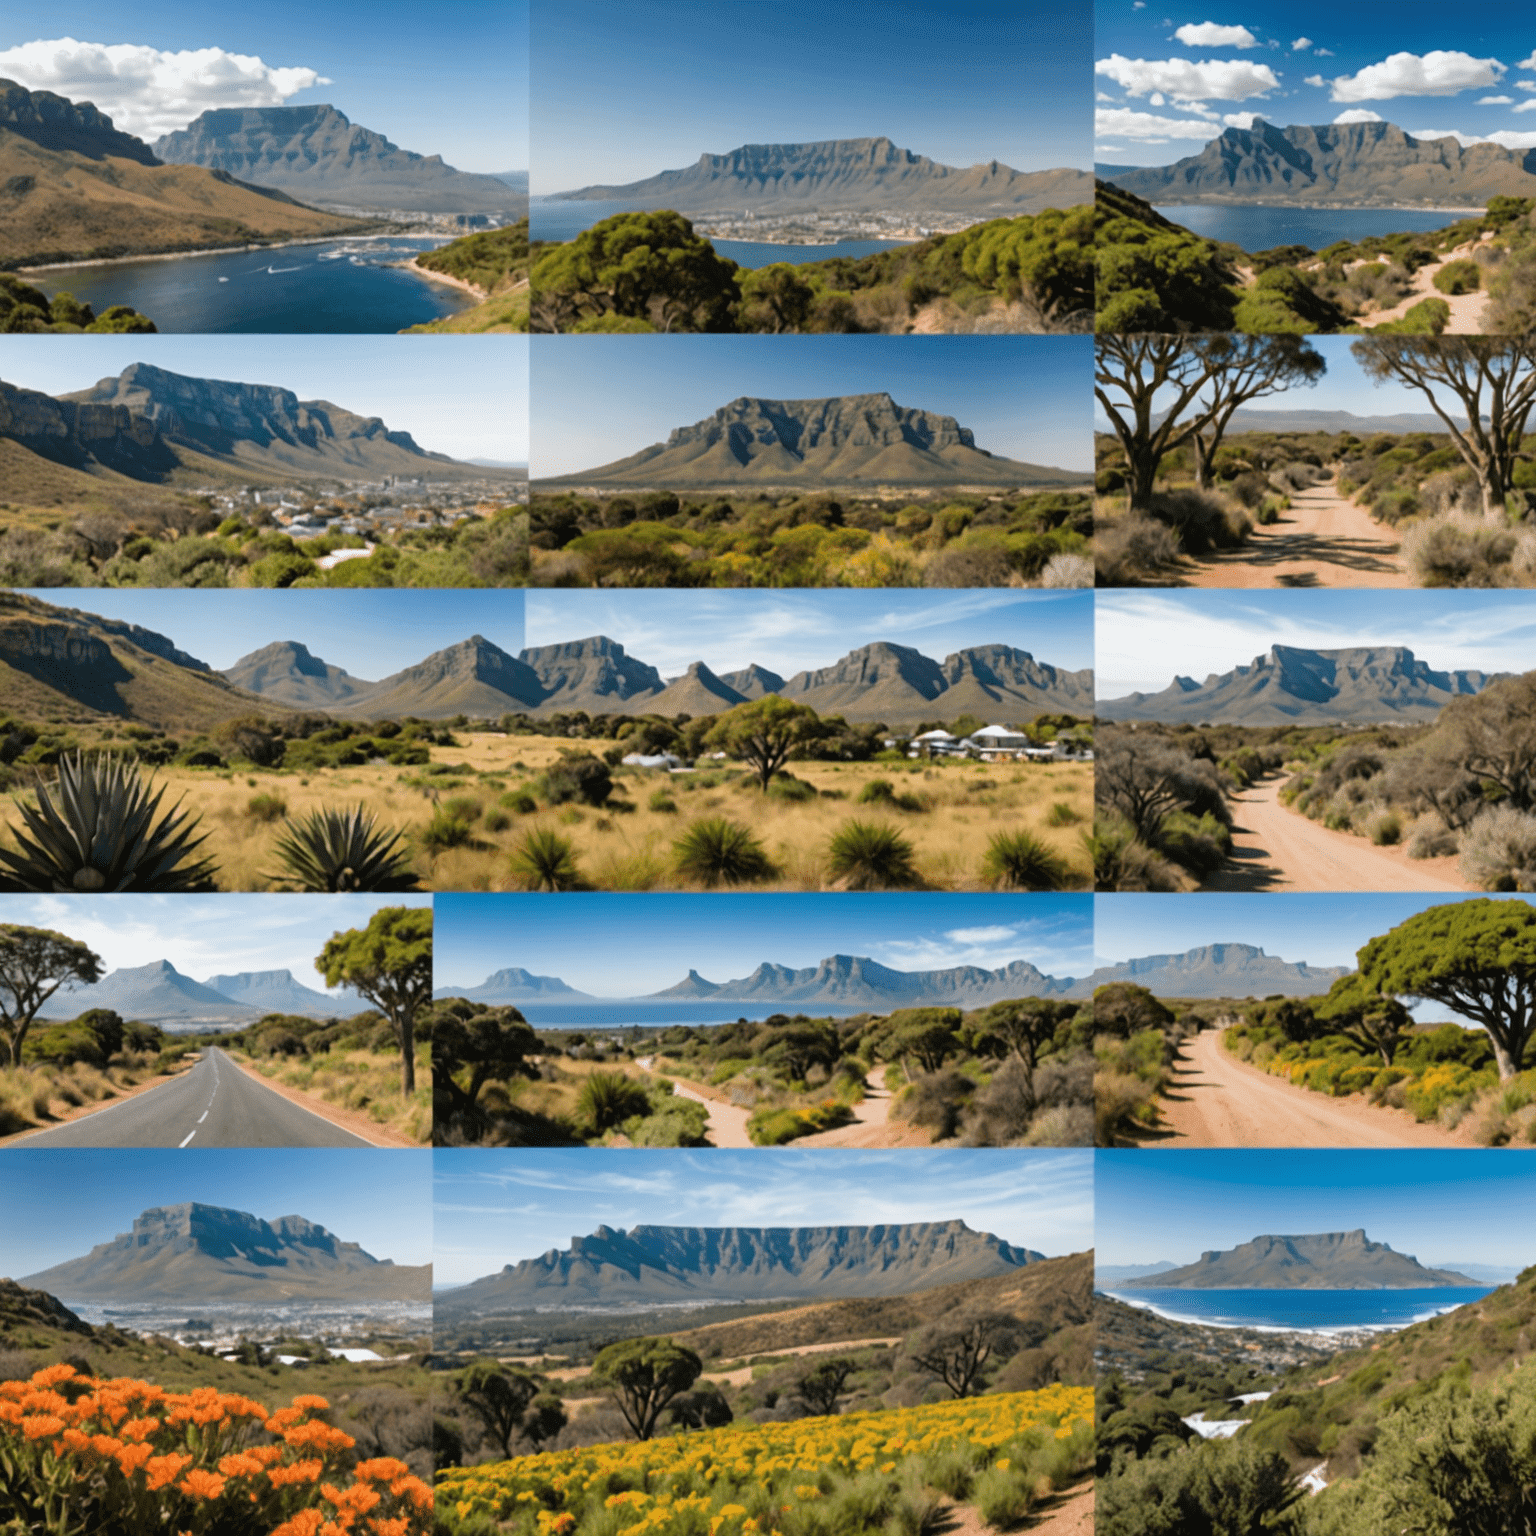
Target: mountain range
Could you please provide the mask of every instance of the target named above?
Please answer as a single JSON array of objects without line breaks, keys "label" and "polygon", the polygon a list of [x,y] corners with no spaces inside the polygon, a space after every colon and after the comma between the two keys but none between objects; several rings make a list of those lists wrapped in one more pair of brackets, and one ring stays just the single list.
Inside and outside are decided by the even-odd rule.
[{"label": "mountain range", "polygon": [[797,1298],[825,1300],[898,1296],[941,1285],[1005,1274],[1045,1257],[954,1221],[872,1226],[776,1228],[635,1226],[626,1232],[600,1225],[591,1235],[573,1237],[569,1250],[552,1250],[435,1297],[435,1308],[458,1315],[566,1306],[602,1307],[687,1301],[772,1301]]},{"label": "mountain range", "polygon": [[1063,671],[1002,643],[968,648],[937,662],[910,647],[882,641],[859,647],[828,668],[805,670],[787,679],[759,666],[720,676],[701,661],[670,682],[657,669],[627,654],[623,645],[605,636],[524,649],[516,658],[478,634],[373,684],[317,659],[298,642],[277,642],[241,658],[221,674],[236,687],[282,705],[373,719],[408,714],[430,719],[523,712],[539,717],[572,710],[612,714],[713,715],[770,692],[855,721],[902,725],[942,713],[1030,718],[1042,712],[1089,712],[1092,698],[1092,671]]},{"label": "mountain range", "polygon": [[619,201],[634,209],[672,209],[685,213],[752,211],[780,214],[816,211],[880,211],[972,214],[978,218],[1028,214],[1092,201],[1092,177],[1085,172],[1062,168],[1024,174],[995,160],[962,169],[943,165],[877,137],[794,144],[745,145],[724,154],[703,153],[694,165],[623,185],[595,185],[556,194],[559,199]]},{"label": "mountain range", "polygon": [[1504,675],[1471,670],[1436,671],[1405,646],[1380,646],[1317,650],[1277,645],[1248,665],[1208,675],[1203,683],[1181,676],[1155,695],[1141,692],[1097,703],[1096,714],[1106,721],[1155,721],[1165,723],[1218,723],[1247,725],[1316,724],[1431,723],[1450,699],[1477,694]]},{"label": "mountain range", "polygon": [[112,1009],[125,1019],[190,1028],[199,1025],[237,1027],[274,1012],[317,1018],[345,1017],[371,1007],[351,992],[333,997],[298,983],[288,968],[209,977],[201,983],[179,972],[171,962],[162,959],[136,967],[116,968],[96,984],[56,992],[42,1010],[42,1016],[55,1020],[72,1019],[89,1009]]},{"label": "mountain range", "polygon": [[1480,209],[1492,195],[1536,196],[1536,151],[1507,149],[1490,142],[1463,145],[1454,136],[1420,140],[1387,121],[1279,127],[1257,117],[1249,128],[1228,127],[1196,154],[1160,168],[1115,168],[1114,185],[1156,203],[1229,203],[1348,207],[1474,207]]},{"label": "mountain range", "polygon": [[1263,1235],[1227,1251],[1207,1250],[1196,1263],[1120,1283],[1124,1289],[1405,1289],[1474,1286],[1477,1282],[1455,1271],[1426,1268],[1413,1257],[1396,1252],[1387,1245],[1369,1240],[1363,1228],[1345,1232],[1295,1236]]},{"label": "mountain range", "polygon": [[968,966],[909,972],[889,968],[868,958],[834,954],[813,967],[793,968],[765,961],[745,978],[715,984],[691,968],[683,980],[666,989],[631,999],[595,998],[556,978],[535,975],[521,968],[499,969],[477,987],[439,986],[433,994],[437,998],[459,997],[495,1004],[543,1001],[562,1003],[675,1000],[760,1001],[786,1004],[836,1004],[879,1009],[931,1005],[977,1008],[999,1001],[1035,997],[1087,1000],[1100,985],[1130,981],[1165,997],[1190,998],[1316,996],[1326,992],[1347,967],[1313,967],[1304,962],[1287,962],[1248,944],[1227,943],[1202,946],[1182,953],[1150,956],[1098,968],[1083,978],[1049,976],[1022,959],[997,969]]},{"label": "mountain range", "polygon": [[88,388],[55,397],[0,382],[0,435],[40,459],[92,474],[114,474],[142,482],[161,483],[183,470],[200,477],[317,481],[378,480],[390,475],[435,480],[522,479],[521,475],[469,465],[421,448],[408,432],[390,429],[380,418],[360,415],[326,401],[302,401],[282,387],[188,377],[146,363],[136,363]]},{"label": "mountain range", "polygon": [[191,1202],[146,1210],[133,1221],[132,1231],[93,1248],[88,1254],[24,1278],[24,1282],[70,1302],[163,1300],[253,1302],[353,1299],[423,1301],[430,1299],[430,1266],[395,1266],[391,1260],[380,1260],[301,1216],[284,1216],[270,1222],[241,1211]]},{"label": "mountain range", "polygon": [[[1273,409],[1240,409],[1232,414],[1227,429],[1228,437],[1247,432],[1302,432],[1349,433],[1365,439],[1378,434],[1402,435],[1412,433],[1447,434],[1444,420],[1429,411],[1363,416],[1345,410]],[[1464,427],[1466,419],[1462,413],[1452,412],[1452,420]]]},{"label": "mountain range", "polygon": [[566,485],[676,487],[764,485],[872,485],[1033,487],[1087,484],[1092,476],[1013,461],[976,447],[973,432],[949,416],[897,405],[888,392],[804,400],[773,400],[741,396],[700,422],[673,430],[667,440],[599,468],[538,481],[545,487]]},{"label": "mountain range", "polygon": [[144,142],[115,128],[110,118],[88,102],[77,103],[47,91],[32,92],[13,81],[0,78],[0,264],[6,268],[171,251],[180,251],[361,232],[368,224],[302,205],[280,190],[248,184],[224,171],[189,165],[164,165]]},{"label": "mountain range", "polygon": [[157,139],[152,152],[164,162],[208,167],[261,187],[278,189],[304,201],[356,209],[405,210],[430,213],[504,213],[517,216],[526,212],[526,184],[521,195],[501,177],[460,172],[435,155],[427,157],[399,148],[382,135],[354,123],[331,104],[206,110],[185,128]]}]

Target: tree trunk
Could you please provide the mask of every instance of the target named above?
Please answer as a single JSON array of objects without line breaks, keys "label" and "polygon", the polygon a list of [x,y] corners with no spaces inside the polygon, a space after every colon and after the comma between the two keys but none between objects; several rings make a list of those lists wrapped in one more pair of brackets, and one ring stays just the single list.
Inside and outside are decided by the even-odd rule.
[{"label": "tree trunk", "polygon": [[409,1098],[415,1090],[414,1031],[414,1014],[407,1013],[402,1016],[399,1022],[399,1032],[402,1054],[402,1093],[405,1098]]},{"label": "tree trunk", "polygon": [[1508,1081],[1517,1075],[1520,1070],[1520,1060],[1525,1042],[1523,1033],[1517,1039],[1501,1040],[1490,1033],[1498,1073],[1501,1082]]},{"label": "tree trunk", "polygon": [[1149,455],[1143,458],[1132,460],[1128,463],[1129,484],[1129,510],[1148,512],[1155,483],[1157,459]]},{"label": "tree trunk", "polygon": [[1492,468],[1484,471],[1480,477],[1484,517],[1486,521],[1502,523],[1507,520],[1507,507],[1505,490],[1497,471]]},{"label": "tree trunk", "polygon": [[1195,434],[1191,439],[1195,460],[1195,484],[1197,489],[1203,492],[1209,490],[1211,454],[1199,434]]}]

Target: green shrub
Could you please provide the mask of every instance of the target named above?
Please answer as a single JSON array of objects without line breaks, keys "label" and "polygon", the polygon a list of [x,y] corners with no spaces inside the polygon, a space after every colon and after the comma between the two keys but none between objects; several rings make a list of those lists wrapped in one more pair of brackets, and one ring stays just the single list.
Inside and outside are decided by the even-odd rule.
[{"label": "green shrub", "polygon": [[249,798],[245,812],[254,820],[265,824],[285,818],[288,810],[286,801],[281,795],[269,793],[259,793]]},{"label": "green shrub", "polygon": [[996,890],[1059,891],[1074,883],[1069,863],[1046,843],[1023,830],[1010,833],[1001,831],[991,838],[982,862],[982,879]]},{"label": "green shrub", "polygon": [[914,845],[893,828],[882,824],[851,819],[843,824],[831,839],[828,848],[829,870],[833,878],[852,890],[913,888],[923,884],[914,864]]},{"label": "green shrub", "polygon": [[848,1105],[836,1100],[829,1100],[819,1104],[798,1108],[759,1108],[748,1120],[747,1131],[753,1145],[766,1146],[781,1145],[798,1138],[851,1123],[855,1117]]},{"label": "green shrub", "polygon": [[708,887],[754,883],[771,877],[775,871],[762,845],[747,826],[719,817],[712,817],[695,822],[673,845],[674,864],[679,875]]},{"label": "green shrub", "polygon": [[535,827],[527,833],[511,857],[511,873],[521,889],[536,891],[558,891],[576,889],[581,882],[571,842],[548,828]]},{"label": "green shrub", "polygon": [[1470,259],[1458,259],[1447,263],[1434,274],[1433,285],[1442,293],[1455,296],[1477,291],[1481,284],[1481,272],[1477,262]]}]

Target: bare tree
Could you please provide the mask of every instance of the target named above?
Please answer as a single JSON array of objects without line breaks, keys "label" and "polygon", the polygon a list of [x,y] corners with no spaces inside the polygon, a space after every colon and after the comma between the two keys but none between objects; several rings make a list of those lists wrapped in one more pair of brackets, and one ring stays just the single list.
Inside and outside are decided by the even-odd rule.
[{"label": "bare tree", "polygon": [[978,1316],[956,1327],[937,1327],[922,1334],[908,1349],[908,1357],[920,1369],[939,1378],[957,1399],[970,1395],[980,1387],[988,1364],[999,1354],[1017,1349],[1025,1330],[1022,1323],[1009,1314],[990,1313]]},{"label": "bare tree", "polygon": [[1095,775],[1095,799],[1100,805],[1125,817],[1145,843],[1155,840],[1165,816],[1176,810],[1196,807],[1213,810],[1223,820],[1230,819],[1216,769],[1208,760],[1195,758],[1172,743],[1149,736],[1133,736],[1130,732],[1105,733],[1099,746]]}]

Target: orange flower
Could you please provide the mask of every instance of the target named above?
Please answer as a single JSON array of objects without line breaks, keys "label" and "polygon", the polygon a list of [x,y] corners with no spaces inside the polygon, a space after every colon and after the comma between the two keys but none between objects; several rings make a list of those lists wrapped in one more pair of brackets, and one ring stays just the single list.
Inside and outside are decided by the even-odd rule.
[{"label": "orange flower", "polygon": [[409,1536],[409,1522],[405,1517],[391,1519],[379,1518],[372,1519],[368,1522],[369,1530],[376,1536]]},{"label": "orange flower", "polygon": [[325,1411],[331,1407],[327,1399],[314,1394],[301,1394],[293,1399],[292,1407],[300,1412]]},{"label": "orange flower", "polygon": [[97,1454],[107,1457],[116,1457],[124,1448],[124,1442],[116,1437],[102,1434],[98,1434],[90,1438],[91,1447]]},{"label": "orange flower", "polygon": [[158,1418],[143,1417],[131,1419],[121,1426],[120,1433],[125,1440],[144,1440],[162,1427],[162,1422]]},{"label": "orange flower", "polygon": [[29,1440],[41,1439],[57,1433],[66,1427],[62,1419],[51,1415],[35,1415],[22,1418],[21,1425],[24,1435]]},{"label": "orange flower", "polygon": [[397,1497],[408,1496],[415,1508],[421,1511],[431,1510],[433,1506],[433,1492],[430,1486],[416,1476],[406,1476],[391,1484],[390,1492]]},{"label": "orange flower", "polygon": [[300,1512],[274,1530],[270,1536],[315,1536],[324,1520],[319,1510],[307,1509]]},{"label": "orange flower", "polygon": [[335,1507],[339,1515],[355,1514],[360,1515],[366,1514],[380,1502],[381,1496],[376,1490],[364,1484],[354,1484],[344,1489],[339,1489],[328,1483],[322,1485],[322,1493]]},{"label": "orange flower", "polygon": [[146,1488],[153,1491],[172,1483],[193,1460],[191,1455],[173,1454],[149,1458],[146,1464],[147,1473]]},{"label": "orange flower", "polygon": [[76,1369],[72,1366],[61,1362],[39,1370],[32,1375],[31,1384],[35,1387],[48,1387],[76,1376]]},{"label": "orange flower", "polygon": [[179,1485],[181,1491],[195,1498],[217,1499],[222,1493],[226,1484],[226,1478],[202,1469],[193,1469]]},{"label": "orange flower", "polygon": [[394,1458],[380,1457],[358,1462],[354,1468],[354,1476],[364,1481],[387,1482],[407,1476],[409,1469],[406,1464]]},{"label": "orange flower", "polygon": [[323,1471],[323,1464],[319,1459],[296,1462],[290,1465],[270,1467],[266,1474],[271,1484],[278,1487],[293,1484],[316,1481]]},{"label": "orange flower", "polygon": [[153,1454],[153,1447],[147,1444],[136,1443],[125,1446],[117,1455],[116,1460],[124,1476],[130,1476],[147,1464]]},{"label": "orange flower", "polygon": [[276,1445],[250,1446],[242,1454],[258,1462],[264,1467],[280,1460],[283,1454],[283,1448]]},{"label": "orange flower", "polygon": [[236,1477],[252,1475],[260,1472],[265,1464],[262,1460],[251,1454],[242,1452],[225,1455],[218,1463],[219,1471],[227,1477]]}]

